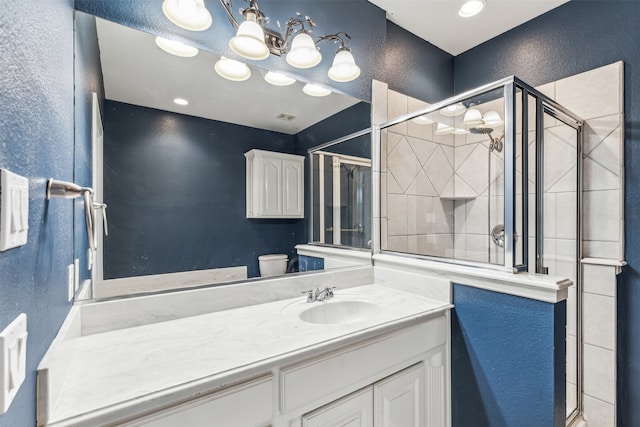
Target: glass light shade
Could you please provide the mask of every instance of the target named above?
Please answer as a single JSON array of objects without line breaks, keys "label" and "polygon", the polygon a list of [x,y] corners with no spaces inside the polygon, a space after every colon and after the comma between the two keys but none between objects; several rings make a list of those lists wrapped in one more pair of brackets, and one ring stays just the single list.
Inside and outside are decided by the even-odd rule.
[{"label": "glass light shade", "polygon": [[197,48],[193,47],[177,41],[164,38],[160,37],[156,37],[155,40],[157,46],[166,52],[176,56],[183,57],[191,57],[196,56],[199,52]]},{"label": "glass light shade", "polygon": [[481,12],[485,8],[485,4],[484,0],[469,0],[464,2],[458,11],[459,16],[466,18],[474,16]]},{"label": "glass light shade", "polygon": [[209,28],[212,23],[212,18],[209,12],[206,8],[203,0],[164,0],[162,7],[163,13],[171,22],[180,27],[192,31],[203,31]]},{"label": "glass light shade", "polygon": [[237,31],[236,36],[229,41],[229,45],[232,50],[239,55],[245,58],[255,60],[262,60],[268,57],[270,52],[264,41],[265,37],[264,32],[261,26],[255,22],[247,20],[240,24]]},{"label": "glass light shade", "polygon": [[280,73],[270,71],[265,75],[264,79],[269,83],[276,86],[287,86],[292,84],[296,82],[296,80],[285,75]]},{"label": "glass light shade", "polygon": [[434,121],[429,118],[428,115],[424,115],[416,117],[411,121],[417,124],[424,125],[428,125],[434,123]]},{"label": "glass light shade", "polygon": [[483,120],[481,112],[477,109],[473,108],[469,108],[471,109],[466,110],[463,120],[463,126],[467,128],[477,127],[484,124],[484,120]]},{"label": "glass light shade", "polygon": [[335,56],[333,62],[332,67],[328,70],[328,77],[337,82],[348,82],[354,80],[360,75],[361,71],[359,67],[355,63],[354,57],[350,51],[346,49],[340,49]]},{"label": "glass light shade", "polygon": [[454,127],[442,123],[438,123],[436,131],[433,133],[436,135],[446,135],[454,133],[455,129]]},{"label": "glass light shade", "polygon": [[286,54],[286,62],[290,65],[297,68],[310,68],[315,66],[321,61],[322,57],[320,53],[316,48],[314,41],[307,33],[299,33],[293,39],[290,51]]},{"label": "glass light shade", "polygon": [[498,112],[493,110],[485,113],[484,117],[484,121],[485,125],[486,125],[493,128],[498,127],[504,125],[504,121],[501,118]]},{"label": "glass light shade", "polygon": [[303,92],[308,95],[316,97],[322,97],[331,94],[331,91],[325,88],[315,85],[307,83],[303,88]]},{"label": "glass light shade", "polygon": [[440,110],[439,111],[441,115],[449,117],[456,116],[463,114],[465,112],[466,108],[462,103],[457,103],[448,106]]},{"label": "glass light shade", "polygon": [[251,72],[247,65],[239,61],[231,59],[225,57],[221,57],[221,59],[215,63],[215,71],[222,77],[229,80],[234,81],[242,81],[246,80],[251,76]]}]

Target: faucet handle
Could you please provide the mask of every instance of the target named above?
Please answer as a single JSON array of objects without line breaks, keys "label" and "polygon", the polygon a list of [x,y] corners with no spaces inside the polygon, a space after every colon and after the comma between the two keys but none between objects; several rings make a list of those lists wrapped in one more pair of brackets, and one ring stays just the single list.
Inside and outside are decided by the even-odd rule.
[{"label": "faucet handle", "polygon": [[301,292],[301,294],[306,294],[307,296],[307,302],[314,302],[315,298],[314,295],[314,291],[312,289],[305,291]]}]

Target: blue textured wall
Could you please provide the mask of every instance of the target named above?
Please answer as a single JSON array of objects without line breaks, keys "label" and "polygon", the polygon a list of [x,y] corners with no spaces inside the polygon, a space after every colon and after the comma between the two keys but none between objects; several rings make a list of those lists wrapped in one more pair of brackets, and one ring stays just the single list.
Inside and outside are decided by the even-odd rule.
[{"label": "blue textured wall", "polygon": [[[262,68],[284,71],[300,80],[323,84],[362,100],[370,100],[372,77],[384,81],[384,69],[385,49],[386,23],[385,12],[365,0],[344,0],[338,1],[316,0],[299,0],[295,2],[280,0],[260,0],[260,9],[271,18],[272,26],[277,29],[276,20],[283,24],[297,12],[310,16],[318,26],[313,32],[317,36],[345,31],[353,38],[348,42],[363,73],[358,79],[349,83],[337,83],[330,80],[327,73],[338,47],[331,42],[327,42],[321,45],[323,60],[318,66],[307,70],[296,69],[287,65],[283,59],[273,56],[262,61],[251,61],[240,58],[228,48],[228,40],[235,35],[235,31],[229,23],[227,16],[218,0],[203,0],[213,18],[212,26],[207,30],[200,32],[191,32],[180,28],[171,23],[161,12],[162,0],[75,0],[76,8],[118,23],[154,34],[164,36],[171,36],[200,48],[233,58],[241,59]],[[234,12],[238,19],[238,8],[246,7],[246,3],[236,0],[233,4]]]},{"label": "blue textured wall", "polygon": [[294,136],[142,107],[106,100],[104,119],[105,141],[104,145],[105,201],[109,207],[109,236],[105,237],[105,278],[113,278],[246,265],[250,277],[259,276],[257,256],[272,253],[285,253],[291,257],[294,253],[296,224],[302,220],[259,220],[246,218],[245,201],[245,153],[253,148],[292,153],[294,146]]},{"label": "blue textured wall", "polygon": [[625,212],[626,259],[629,264],[624,270],[619,298],[622,308],[618,321],[620,329],[620,348],[618,410],[619,426],[640,426],[640,420],[640,352],[640,241],[637,237],[640,233],[640,170],[637,166],[640,162],[640,53],[638,46],[640,38],[640,0],[597,1],[593,0],[573,0],[564,5],[455,58],[455,90],[460,92],[514,73],[530,84],[539,85],[621,60],[625,63]]},{"label": "blue textured wall", "polygon": [[565,346],[566,302],[552,304],[455,284],[453,288],[452,343],[452,427],[565,427]]},{"label": "blue textured wall", "polygon": [[453,58],[450,54],[423,40],[393,23],[388,20],[387,25],[386,52],[386,82],[392,90],[432,103],[445,99],[453,95]]},{"label": "blue textured wall", "polygon": [[45,201],[46,180],[51,177],[66,180],[73,180],[74,127],[73,92],[73,2],[69,0],[45,1],[25,0],[17,2],[3,2],[0,11],[0,168],[5,168],[29,178],[30,190],[28,243],[24,246],[0,253],[0,330],[4,329],[19,313],[24,312],[28,315],[27,377],[9,411],[0,417],[0,427],[35,426],[35,402],[36,368],[71,306],[66,300],[67,266],[72,262],[73,240],[72,217],[72,203],[67,200]]}]

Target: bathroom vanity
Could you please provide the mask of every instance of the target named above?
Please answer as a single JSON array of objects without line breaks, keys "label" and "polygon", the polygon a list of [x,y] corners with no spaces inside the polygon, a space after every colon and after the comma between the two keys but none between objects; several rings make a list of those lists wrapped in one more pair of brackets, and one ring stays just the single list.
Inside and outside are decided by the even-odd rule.
[{"label": "bathroom vanity", "polygon": [[[363,426],[381,425],[426,426],[440,427],[449,425],[449,303],[379,285],[367,285],[336,289],[334,298],[308,303],[305,295],[166,320],[136,322],[124,327],[116,322],[96,328],[92,304],[76,306],[39,367],[38,424],[52,426],[133,426],[218,425],[227,427],[274,426],[290,427],[327,425],[327,420],[352,420]],[[307,284],[298,282],[289,294],[297,295]],[[193,296],[212,290],[192,290]]]}]

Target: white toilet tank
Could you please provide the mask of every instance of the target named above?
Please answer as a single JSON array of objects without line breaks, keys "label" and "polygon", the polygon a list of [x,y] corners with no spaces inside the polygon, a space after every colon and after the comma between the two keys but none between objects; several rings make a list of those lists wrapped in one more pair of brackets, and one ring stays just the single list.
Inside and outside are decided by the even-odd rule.
[{"label": "white toilet tank", "polygon": [[285,274],[286,272],[288,257],[286,254],[270,254],[268,255],[263,255],[258,257],[259,263],[259,268],[261,277],[280,275]]}]

